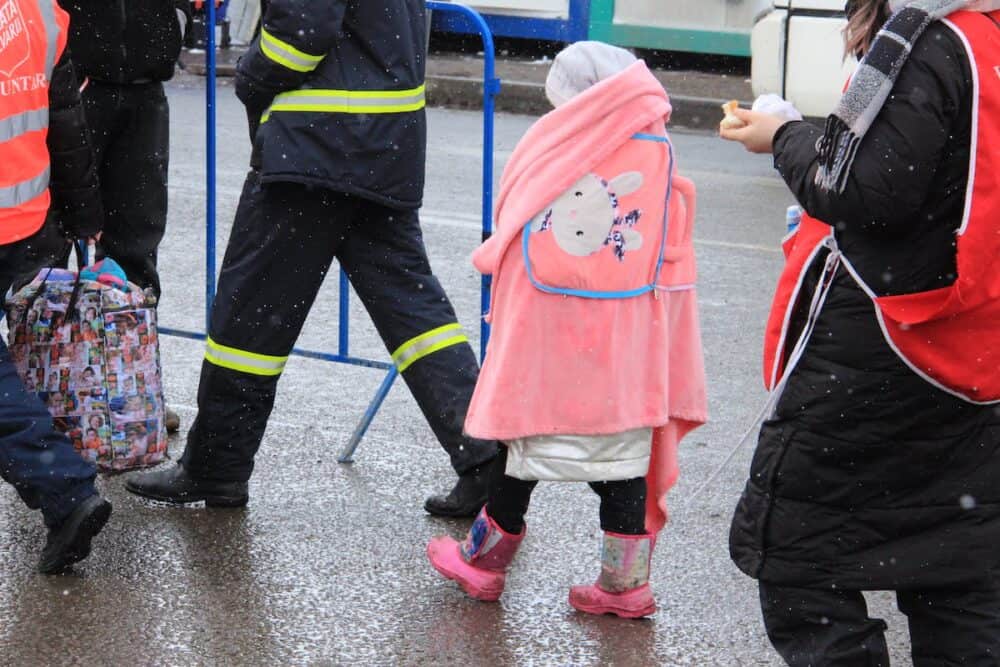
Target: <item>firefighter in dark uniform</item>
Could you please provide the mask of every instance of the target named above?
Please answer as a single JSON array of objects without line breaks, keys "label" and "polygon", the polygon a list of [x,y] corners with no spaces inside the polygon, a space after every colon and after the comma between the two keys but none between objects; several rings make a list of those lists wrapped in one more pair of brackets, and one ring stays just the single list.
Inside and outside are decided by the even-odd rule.
[{"label": "firefighter in dark uniform", "polygon": [[205,501],[210,506],[242,506],[248,501],[247,484],[273,403],[277,382],[331,262],[336,257],[366,307],[394,361],[458,473],[459,481],[448,495],[429,498],[424,509],[439,516],[473,516],[485,501],[486,465],[497,453],[497,443],[466,438],[461,430],[478,373],[476,358],[428,261],[417,214],[423,194],[426,134],[424,103],[425,8],[422,0],[271,0],[263,5],[262,30],[238,65],[236,92],[247,108],[253,142],[251,170],[245,182],[220,275],[198,395],[199,413],[189,433],[186,450],[176,468],[133,477],[125,485],[132,493],[167,502]]}]

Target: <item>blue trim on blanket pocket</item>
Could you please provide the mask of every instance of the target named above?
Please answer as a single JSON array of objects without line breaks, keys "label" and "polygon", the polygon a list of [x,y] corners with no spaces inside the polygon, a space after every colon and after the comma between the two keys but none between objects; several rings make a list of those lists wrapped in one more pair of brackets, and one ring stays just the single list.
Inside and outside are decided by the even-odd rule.
[{"label": "blue trim on blanket pocket", "polygon": [[582,290],[549,286],[538,281],[533,271],[529,254],[529,240],[532,233],[530,221],[524,225],[522,233],[522,250],[524,263],[529,280],[536,289],[545,293],[601,300],[633,298],[655,291],[664,261],[664,254],[669,226],[669,205],[672,194],[674,163],[674,156],[672,143],[668,137],[644,133],[632,134],[632,139],[658,142],[666,144],[669,156],[667,185],[663,216],[660,251],[655,270],[653,282],[642,287],[631,290],[612,291]]}]

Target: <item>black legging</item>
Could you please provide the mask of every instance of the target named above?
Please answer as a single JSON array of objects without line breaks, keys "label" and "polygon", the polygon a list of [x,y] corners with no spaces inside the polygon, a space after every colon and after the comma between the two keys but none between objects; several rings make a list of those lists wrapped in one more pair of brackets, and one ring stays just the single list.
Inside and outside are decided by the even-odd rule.
[{"label": "black legging", "polygon": [[[588,483],[600,497],[600,524],[603,531],[632,535],[645,534],[645,507],[647,492],[645,477],[626,480]],[[526,481],[507,476],[505,472],[508,448],[502,444],[490,470],[489,490],[487,506],[487,512],[502,529],[510,533],[520,533],[524,525],[524,517],[528,508],[531,494],[538,481]]]}]

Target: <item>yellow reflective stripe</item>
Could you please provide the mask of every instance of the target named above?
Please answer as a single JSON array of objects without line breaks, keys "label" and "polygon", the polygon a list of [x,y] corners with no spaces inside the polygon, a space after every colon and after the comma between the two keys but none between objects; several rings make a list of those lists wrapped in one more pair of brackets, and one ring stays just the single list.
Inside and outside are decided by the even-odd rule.
[{"label": "yellow reflective stripe", "polygon": [[425,107],[425,84],[413,89],[386,91],[377,91],[367,90],[357,91],[322,89],[306,89],[287,92],[277,95],[268,110],[263,114],[261,121],[266,122],[272,113],[277,111],[370,114],[401,113],[417,111]]},{"label": "yellow reflective stripe", "polygon": [[288,357],[273,356],[260,354],[218,344],[208,337],[205,358],[208,362],[221,367],[249,374],[268,376],[280,375],[287,361]]},{"label": "yellow reflective stripe", "polygon": [[262,53],[271,60],[289,69],[299,72],[310,72],[316,68],[325,56],[312,55],[299,50],[269,33],[265,28],[261,32],[260,46]]},{"label": "yellow reflective stripe", "polygon": [[391,355],[394,362],[398,362],[400,358],[407,353],[408,349],[414,346],[419,345],[430,339],[443,334],[461,330],[461,326],[458,322],[445,325],[426,332],[408,340],[398,347],[395,352]]},{"label": "yellow reflective stripe", "polygon": [[402,372],[418,360],[445,348],[461,343],[468,342],[468,338],[462,333],[460,324],[452,323],[432,330],[411,339],[402,344],[392,355],[392,360],[396,364],[398,371]]},{"label": "yellow reflective stripe", "polygon": [[329,89],[304,89],[285,92],[277,95],[274,100],[279,100],[320,96],[329,96],[346,97],[359,99],[380,98],[387,98],[389,99],[422,96],[425,90],[425,84],[412,89],[379,91],[373,90],[357,90],[353,91]]}]

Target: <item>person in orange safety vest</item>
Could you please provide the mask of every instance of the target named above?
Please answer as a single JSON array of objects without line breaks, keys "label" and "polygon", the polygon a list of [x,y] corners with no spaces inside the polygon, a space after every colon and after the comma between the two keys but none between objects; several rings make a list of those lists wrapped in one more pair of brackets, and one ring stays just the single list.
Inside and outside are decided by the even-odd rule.
[{"label": "person in orange safety vest", "polygon": [[[104,222],[93,156],[89,145],[76,77],[65,49],[69,18],[53,0],[0,0],[0,290],[4,293],[27,279],[26,272],[39,265],[40,254],[55,246],[65,249],[72,239],[96,238]],[[40,509],[49,532],[38,568],[43,573],[58,573],[88,556],[92,539],[103,527],[111,514],[111,505],[98,494],[93,483],[97,469],[77,454],[68,438],[54,429],[52,418],[37,393],[27,391],[4,344],[0,340],[0,477],[12,484],[29,508]],[[48,214],[58,212],[62,227]],[[52,244],[54,236],[63,240]]]}]

